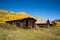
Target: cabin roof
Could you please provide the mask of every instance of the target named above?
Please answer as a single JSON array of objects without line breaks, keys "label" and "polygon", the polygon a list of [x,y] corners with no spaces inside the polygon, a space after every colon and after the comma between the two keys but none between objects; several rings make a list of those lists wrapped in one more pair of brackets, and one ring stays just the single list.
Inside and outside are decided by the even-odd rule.
[{"label": "cabin roof", "polygon": [[21,20],[25,18],[29,18],[27,17],[19,17],[21,18],[14,19],[10,20],[12,19],[8,20],[5,21],[8,21],[17,20]]},{"label": "cabin roof", "polygon": [[[46,24],[47,20],[39,20],[41,21],[36,21],[36,24]],[[50,24],[52,24],[51,20],[50,22],[49,20]]]},{"label": "cabin roof", "polygon": [[48,22],[47,21],[47,20],[40,20],[35,22],[38,24],[42,23],[41,24]]},{"label": "cabin roof", "polygon": [[16,19],[12,20],[5,20],[8,21],[16,21],[28,19],[31,19],[36,21],[37,20],[31,17],[27,17],[25,18]]}]

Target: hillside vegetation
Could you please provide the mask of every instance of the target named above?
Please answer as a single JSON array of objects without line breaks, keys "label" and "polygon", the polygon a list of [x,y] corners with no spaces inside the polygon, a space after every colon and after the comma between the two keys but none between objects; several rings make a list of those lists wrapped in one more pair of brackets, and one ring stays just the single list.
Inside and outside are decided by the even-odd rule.
[{"label": "hillside vegetation", "polygon": [[12,20],[25,18],[30,17],[35,18],[37,20],[41,20],[41,18],[38,18],[30,15],[24,12],[19,12],[15,13],[10,11],[0,10],[0,22],[5,22],[7,20]]},{"label": "hillside vegetation", "polygon": [[56,26],[60,27],[60,22],[55,22],[56,24]]}]

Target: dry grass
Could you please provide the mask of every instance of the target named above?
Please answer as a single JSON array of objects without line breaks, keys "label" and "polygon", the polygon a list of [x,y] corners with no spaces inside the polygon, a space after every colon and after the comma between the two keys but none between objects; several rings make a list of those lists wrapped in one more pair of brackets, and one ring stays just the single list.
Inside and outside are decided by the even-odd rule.
[{"label": "dry grass", "polygon": [[[16,29],[13,29],[14,30],[10,29],[9,30],[6,28],[5,30],[4,28],[1,27],[0,29],[0,40],[60,40],[60,35],[57,35],[59,33],[60,30],[59,30],[60,28],[57,28],[55,27],[55,28],[49,28],[47,29],[47,28],[39,28],[39,29],[23,29],[23,28],[16,28]],[[55,30],[55,32],[53,32]],[[57,32],[55,33],[55,32]],[[59,31],[58,30],[59,30]],[[57,34],[56,33],[57,33]]]}]

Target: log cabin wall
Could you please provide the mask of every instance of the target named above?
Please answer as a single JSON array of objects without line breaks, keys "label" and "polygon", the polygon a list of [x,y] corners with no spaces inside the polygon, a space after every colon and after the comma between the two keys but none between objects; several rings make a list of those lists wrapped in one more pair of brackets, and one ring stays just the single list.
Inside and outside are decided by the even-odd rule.
[{"label": "log cabin wall", "polygon": [[5,22],[12,25],[14,23],[10,21],[7,21]]},{"label": "log cabin wall", "polygon": [[23,27],[23,23],[19,21],[20,22],[15,22],[16,26],[21,27]]},{"label": "log cabin wall", "polygon": [[29,19],[28,22],[28,26],[31,28],[35,28],[36,24],[35,26],[35,20],[31,19]]},{"label": "log cabin wall", "polygon": [[26,28],[27,28],[27,21],[25,19],[23,22],[23,27]]},{"label": "log cabin wall", "polygon": [[46,28],[46,24],[37,24],[38,26],[42,28]]},{"label": "log cabin wall", "polygon": [[12,25],[15,25],[19,27],[30,28],[34,28],[35,26],[35,24],[36,20],[32,18],[24,18],[26,19],[18,20],[6,21],[6,23],[8,23]]},{"label": "log cabin wall", "polygon": [[32,24],[31,22],[32,28],[35,28],[36,27],[35,22],[34,20],[31,20]]},{"label": "log cabin wall", "polygon": [[24,27],[27,28],[32,28],[32,20],[30,19],[25,19],[23,23],[24,23]]},{"label": "log cabin wall", "polygon": [[24,18],[23,24],[24,22],[24,27],[27,28],[34,28],[35,24],[35,22],[36,20],[29,18],[25,19]]},{"label": "log cabin wall", "polygon": [[28,27],[31,28],[31,24],[29,19],[28,22]]}]

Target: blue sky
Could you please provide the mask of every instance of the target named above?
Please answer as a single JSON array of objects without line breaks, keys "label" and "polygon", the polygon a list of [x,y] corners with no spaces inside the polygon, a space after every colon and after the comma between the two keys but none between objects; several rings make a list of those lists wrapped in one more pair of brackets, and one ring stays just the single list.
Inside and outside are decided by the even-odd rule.
[{"label": "blue sky", "polygon": [[40,18],[53,20],[56,19],[60,19],[60,0],[0,0],[0,9],[7,10],[15,12],[25,12],[33,16],[40,17]]}]

